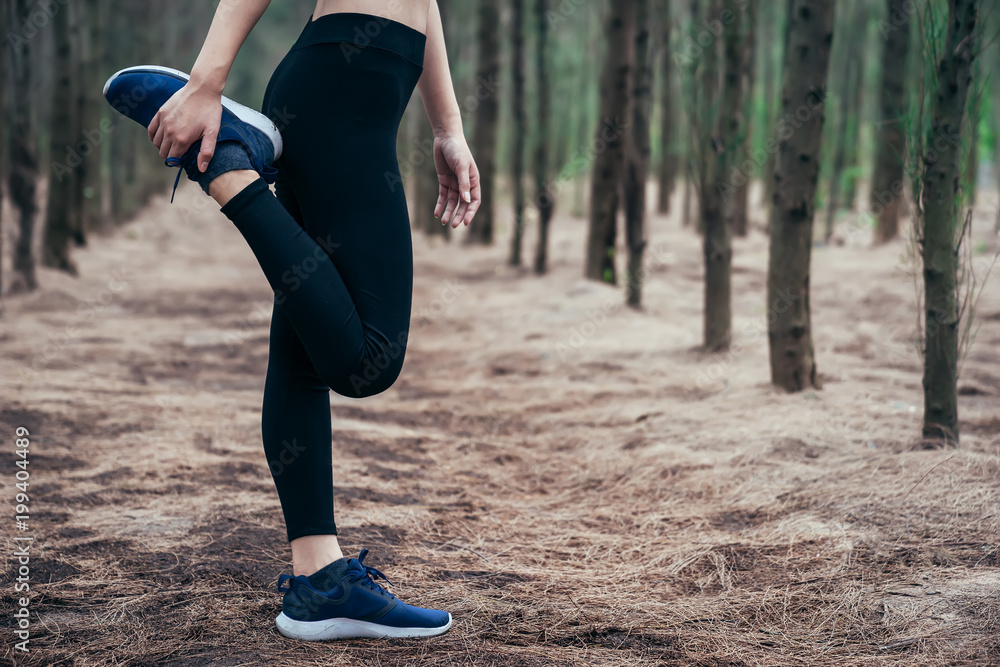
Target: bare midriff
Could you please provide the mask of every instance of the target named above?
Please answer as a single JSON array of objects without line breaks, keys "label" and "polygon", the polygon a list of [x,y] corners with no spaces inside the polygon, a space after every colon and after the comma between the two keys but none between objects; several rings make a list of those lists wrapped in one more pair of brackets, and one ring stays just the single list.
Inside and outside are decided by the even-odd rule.
[{"label": "bare midriff", "polygon": [[325,15],[340,13],[361,13],[392,20],[417,30],[422,33],[426,33],[426,28],[429,0],[318,0],[313,15],[313,21]]}]

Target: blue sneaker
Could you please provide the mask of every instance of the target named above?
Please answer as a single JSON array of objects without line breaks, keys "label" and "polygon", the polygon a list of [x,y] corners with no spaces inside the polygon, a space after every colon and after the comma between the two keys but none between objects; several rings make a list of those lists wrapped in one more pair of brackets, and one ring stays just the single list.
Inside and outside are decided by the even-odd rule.
[{"label": "blue sneaker", "polygon": [[[161,66],[146,65],[130,67],[117,72],[108,79],[103,88],[104,96],[115,110],[147,128],[162,105],[188,82],[190,77],[187,73]],[[273,183],[277,172],[271,165],[280,157],[283,148],[280,132],[270,119],[258,112],[223,96],[221,124],[217,141],[237,141],[246,149],[253,168],[269,183]],[[182,157],[168,157],[164,163],[170,167],[180,167],[192,181],[197,181],[201,173],[198,169],[197,158],[202,144],[200,140],[192,145]],[[174,185],[174,193],[180,180],[180,170]]]},{"label": "blue sneaker", "polygon": [[[414,637],[427,637],[442,634],[450,628],[452,620],[449,612],[421,608],[408,605],[381,587],[374,579],[380,578],[391,584],[381,571],[362,563],[369,550],[363,549],[357,559],[341,558],[309,576],[293,576],[284,574],[279,577],[278,590],[285,593],[282,612],[275,621],[279,630],[286,637],[311,641],[349,638]],[[281,587],[286,581],[290,583],[286,589]]]}]

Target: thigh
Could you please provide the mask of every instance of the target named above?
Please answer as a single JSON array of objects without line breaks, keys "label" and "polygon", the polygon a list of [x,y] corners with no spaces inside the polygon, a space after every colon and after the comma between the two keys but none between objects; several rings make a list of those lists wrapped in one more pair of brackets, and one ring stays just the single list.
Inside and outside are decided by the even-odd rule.
[{"label": "thigh", "polygon": [[395,154],[400,99],[407,88],[394,71],[393,55],[370,49],[346,63],[337,44],[322,44],[291,51],[273,75],[265,101],[265,113],[282,117],[283,154],[276,166],[306,232],[322,246],[336,266],[352,299],[367,336],[385,343],[405,344],[409,323],[412,293],[412,243],[406,202]]}]

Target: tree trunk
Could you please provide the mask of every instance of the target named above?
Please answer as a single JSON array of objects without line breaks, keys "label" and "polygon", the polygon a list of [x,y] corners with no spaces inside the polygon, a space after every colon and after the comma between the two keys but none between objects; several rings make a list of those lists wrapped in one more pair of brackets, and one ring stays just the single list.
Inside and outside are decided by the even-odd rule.
[{"label": "tree trunk", "polygon": [[513,53],[512,60],[513,94],[514,139],[511,176],[512,180],[514,223],[509,261],[510,266],[521,266],[524,228],[525,191],[524,184],[524,163],[525,141],[527,133],[527,122],[525,104],[524,26],[524,0],[512,0],[512,31]]},{"label": "tree trunk", "polygon": [[535,0],[535,26],[537,33],[536,58],[535,69],[537,80],[537,110],[538,136],[534,159],[535,197],[539,217],[538,240],[534,261],[534,272],[540,275],[547,271],[549,225],[554,211],[554,194],[550,191],[548,176],[550,120],[550,85],[549,81],[547,0]]},{"label": "tree trunk", "polygon": [[740,9],[737,0],[726,0],[723,11],[732,12],[734,19],[726,28],[724,36],[723,86],[715,130],[711,143],[715,148],[714,152],[706,148],[706,161],[715,161],[702,185],[702,202],[704,227],[703,250],[705,265],[704,317],[704,346],[707,351],[714,352],[728,349],[731,341],[731,273],[733,217],[736,211],[735,192],[728,189],[745,126],[745,109],[743,61],[746,11]]},{"label": "tree trunk", "polygon": [[771,220],[768,281],[768,333],[772,383],[792,392],[819,386],[811,330],[809,285],[815,199],[819,168],[824,116],[823,111],[833,27],[834,0],[793,0],[789,45],[784,62],[785,73],[782,97],[782,117],[790,118],[800,109],[809,109],[811,113],[794,132],[781,136],[775,174],[774,207]]},{"label": "tree trunk", "polygon": [[631,106],[631,132],[629,136],[624,190],[625,194],[625,217],[626,241],[628,249],[626,302],[630,307],[637,308],[641,305],[643,255],[647,241],[645,232],[646,194],[650,154],[650,120],[652,104],[652,71],[649,22],[650,18],[650,0],[636,0],[635,61]]},{"label": "tree trunk", "polygon": [[923,434],[925,438],[957,443],[959,439],[957,404],[957,379],[959,308],[956,297],[957,254],[956,249],[957,226],[961,224],[959,215],[960,179],[962,168],[958,142],[934,140],[940,137],[960,137],[971,78],[971,66],[975,51],[974,33],[977,16],[976,0],[949,0],[949,17],[945,50],[938,66],[938,79],[933,118],[929,134],[922,194],[923,214],[922,250],[924,283],[925,337],[923,386],[924,390]]},{"label": "tree trunk", "polygon": [[874,238],[875,244],[883,244],[897,237],[901,202],[903,195],[904,173],[905,137],[903,125],[903,117],[907,109],[907,69],[909,46],[910,24],[906,10],[907,0],[886,0],[888,13],[883,34],[885,43],[882,61],[882,73],[880,97],[880,120],[871,195],[870,208],[877,216]]},{"label": "tree trunk", "polygon": [[969,110],[970,116],[966,122],[970,128],[970,143],[963,171],[962,182],[963,201],[967,206],[974,207],[975,203],[978,181],[979,154],[978,147],[980,137],[978,132],[980,105],[978,95]]},{"label": "tree trunk", "polygon": [[672,76],[675,65],[672,61],[671,42],[671,0],[658,0],[660,36],[660,125],[661,159],[658,172],[658,200],[657,205],[659,213],[668,214],[670,209],[670,199],[676,184],[676,170],[677,160],[673,153],[675,115]]},{"label": "tree trunk", "polygon": [[101,109],[100,102],[90,91],[103,84],[96,81],[95,68],[90,55],[90,19],[92,0],[67,4],[70,10],[71,32],[70,39],[72,59],[70,64],[73,80],[71,104],[76,108],[71,110],[73,135],[70,142],[73,152],[79,159],[79,165],[74,171],[74,183],[70,208],[70,227],[74,244],[78,247],[85,247],[87,223],[86,188],[94,157],[94,149],[84,138],[83,131],[97,129],[93,119],[96,111]]},{"label": "tree trunk", "polygon": [[80,80],[87,83],[81,87],[79,101],[81,127],[93,137],[102,137],[96,140],[88,139],[86,135],[78,137],[88,152],[81,167],[79,196],[80,208],[79,228],[73,239],[77,245],[86,245],[88,231],[101,226],[102,159],[101,145],[105,141],[101,127],[102,120],[109,109],[100,92],[107,74],[102,67],[104,43],[101,28],[101,0],[85,0],[81,13],[81,47],[83,51],[80,61],[79,72]]},{"label": "tree trunk", "polygon": [[741,66],[744,121],[735,160],[730,170],[734,174],[739,173],[740,184],[736,190],[732,215],[732,231],[735,236],[744,237],[748,234],[748,204],[750,187],[752,183],[751,175],[738,171],[742,162],[748,160],[751,143],[751,130],[754,114],[754,91],[756,68],[757,3],[749,2],[745,9],[744,41]]},{"label": "tree trunk", "polygon": [[[492,244],[494,235],[495,207],[496,153],[499,107],[499,100],[495,90],[487,90],[477,109],[473,138],[473,150],[480,173],[482,204],[466,238],[466,243]],[[480,0],[479,8],[477,85],[490,88],[495,85],[499,78],[500,64],[499,23],[500,25],[499,0]]]},{"label": "tree trunk", "polygon": [[52,89],[52,111],[50,153],[51,171],[49,181],[47,214],[44,231],[42,259],[44,265],[76,275],[77,270],[70,257],[70,239],[74,232],[76,193],[81,190],[78,170],[82,167],[75,148],[78,126],[75,115],[77,111],[75,64],[72,57],[71,32],[71,13],[75,7],[68,5],[55,12],[54,21],[55,56],[54,65],[55,74]]},{"label": "tree trunk", "polygon": [[687,227],[691,225],[693,202],[692,191],[694,186],[693,181],[693,169],[689,162],[689,158],[686,165],[686,172],[684,180],[682,202],[682,226]]},{"label": "tree trunk", "polygon": [[[0,127],[0,304],[4,295],[4,272],[6,224],[3,214],[3,184],[7,178],[8,165],[6,127]],[[9,61],[12,49],[8,46],[0,52],[0,117],[9,118],[7,86],[8,80],[8,73],[11,69]],[[7,35],[11,24],[10,15],[11,9],[9,1],[0,2],[0,35]],[[2,304],[0,306],[0,314],[2,314]]]},{"label": "tree trunk", "polygon": [[697,232],[704,233],[706,227],[721,224],[721,203],[716,191],[715,182],[718,172],[716,133],[722,84],[719,72],[719,38],[724,30],[719,17],[722,12],[724,0],[710,0],[703,6],[699,0],[692,0],[690,7],[692,39],[696,39],[704,31],[715,33],[701,52],[700,59],[689,64],[692,69],[688,135],[693,144],[690,148],[693,180],[697,187],[698,213]]},{"label": "tree trunk", "polygon": [[[784,20],[782,38],[781,65],[776,77],[779,82],[779,88],[783,91],[786,73],[784,67],[788,59],[791,34],[792,16],[795,0],[786,0],[784,4]],[[765,171],[763,200],[770,213],[769,218],[773,220],[775,185],[775,173],[778,153],[772,150],[768,155]],[[769,130],[773,139],[777,141],[781,138],[776,127],[779,111],[782,107],[784,101],[779,99],[772,102],[774,111],[769,124]]]},{"label": "tree trunk", "polygon": [[832,141],[834,152],[828,185],[828,202],[824,230],[824,241],[829,242],[832,237],[836,214],[839,210],[842,190],[846,190],[844,182],[844,177],[849,139],[848,134],[852,111],[856,108],[853,99],[860,94],[857,91],[860,73],[859,45],[863,46],[864,34],[858,34],[857,16],[863,13],[863,9],[853,4],[847,5],[842,4],[840,8],[846,12],[846,16],[838,22],[840,30],[836,47],[837,61],[840,67],[839,74],[834,83],[838,101],[835,130]]},{"label": "tree trunk", "polygon": [[[9,291],[12,295],[37,289],[34,250],[34,228],[37,211],[36,186],[38,171],[36,136],[33,125],[34,111],[31,104],[13,104],[10,117],[10,162],[9,185],[10,196],[19,218],[19,234],[16,245]],[[12,68],[12,99],[29,100],[32,96],[34,67],[37,60],[37,49],[32,46],[38,40],[21,39],[10,43]],[[13,0],[14,17],[27,17],[33,5],[29,0]]]},{"label": "tree trunk", "polygon": [[619,194],[624,166],[624,133],[627,114],[634,46],[636,0],[622,0],[611,3],[605,23],[606,45],[607,49],[601,75],[600,94],[600,118],[594,145],[604,147],[603,151],[598,150],[592,166],[591,205],[589,225],[585,277],[616,285],[615,256],[617,211],[619,207]]}]

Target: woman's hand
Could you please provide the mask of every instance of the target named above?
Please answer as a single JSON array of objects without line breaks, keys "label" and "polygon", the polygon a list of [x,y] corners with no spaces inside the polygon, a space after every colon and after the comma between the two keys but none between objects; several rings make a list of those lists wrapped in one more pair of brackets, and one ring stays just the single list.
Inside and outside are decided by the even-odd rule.
[{"label": "woman's hand", "polygon": [[202,141],[198,157],[198,167],[201,172],[205,171],[214,153],[222,117],[221,92],[217,92],[208,87],[189,81],[164,104],[153,118],[148,128],[148,136],[157,147],[161,158],[180,157],[198,140]]},{"label": "woman's hand", "polygon": [[463,223],[467,226],[473,219],[481,203],[480,175],[464,136],[439,136],[434,139],[434,161],[439,183],[439,195],[434,211],[434,215],[441,218],[443,224],[450,222],[454,229]]}]

